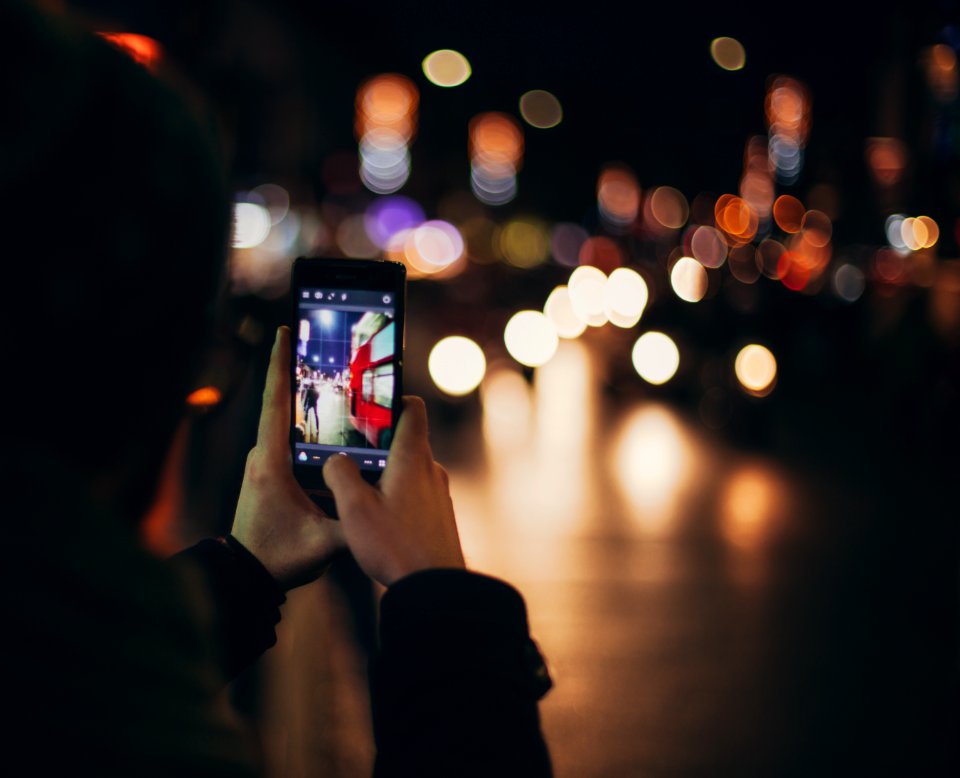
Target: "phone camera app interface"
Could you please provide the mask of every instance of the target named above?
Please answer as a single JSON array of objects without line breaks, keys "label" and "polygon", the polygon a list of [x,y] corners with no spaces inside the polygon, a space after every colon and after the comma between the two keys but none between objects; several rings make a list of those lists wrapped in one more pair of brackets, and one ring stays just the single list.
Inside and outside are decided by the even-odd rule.
[{"label": "phone camera app interface", "polygon": [[396,336],[392,295],[381,291],[303,289],[300,294],[296,351],[294,419],[295,456],[297,463],[320,466],[333,453],[343,451],[353,457],[363,469],[380,470],[384,468],[392,434]]}]

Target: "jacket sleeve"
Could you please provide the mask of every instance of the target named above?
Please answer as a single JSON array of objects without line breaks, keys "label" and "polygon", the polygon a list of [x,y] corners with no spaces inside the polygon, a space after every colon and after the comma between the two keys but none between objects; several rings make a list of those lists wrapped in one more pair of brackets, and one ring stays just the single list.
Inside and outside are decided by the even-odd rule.
[{"label": "jacket sleeve", "polygon": [[286,598],[276,581],[253,554],[230,535],[219,539],[206,539],[172,557],[171,562],[174,566],[199,571],[209,595],[210,609],[209,617],[225,681],[230,681],[255,661],[276,642],[276,626],[280,620],[280,607]]},{"label": "jacket sleeve", "polygon": [[381,647],[371,673],[375,738],[378,751],[374,778],[401,776],[551,776],[549,756],[541,733],[537,702],[552,685],[542,657],[529,635],[525,606],[519,592],[500,580],[460,570],[432,570],[413,574],[392,585],[381,601]]}]

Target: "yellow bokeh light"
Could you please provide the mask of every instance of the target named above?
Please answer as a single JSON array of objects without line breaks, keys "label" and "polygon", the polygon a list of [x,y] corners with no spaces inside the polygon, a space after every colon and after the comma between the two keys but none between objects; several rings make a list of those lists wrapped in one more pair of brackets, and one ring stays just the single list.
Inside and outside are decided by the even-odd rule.
[{"label": "yellow bokeh light", "polygon": [[520,112],[525,121],[535,128],[544,129],[555,127],[562,121],[563,115],[562,108],[558,99],[552,94],[544,90],[533,90],[524,94],[520,99]]},{"label": "yellow bokeh light", "polygon": [[589,265],[582,265],[572,272],[568,281],[568,287],[570,298],[574,311],[579,318],[588,325],[594,327],[599,327],[606,323],[607,319],[604,308],[604,293],[607,277],[600,269]]},{"label": "yellow bokeh light", "polygon": [[777,372],[777,365],[775,357],[770,350],[760,344],[751,344],[744,347],[738,354],[735,361],[735,372],[738,380],[746,391],[754,396],[761,397],[765,396],[771,392],[775,383]]},{"label": "yellow bokeh light", "polygon": [[553,323],[559,337],[566,339],[574,339],[580,336],[586,328],[586,323],[578,317],[573,307],[568,288],[562,285],[556,287],[547,298],[544,307],[544,313],[547,317]]},{"label": "yellow bokeh light", "polygon": [[662,332],[652,331],[644,334],[636,342],[632,351],[632,360],[637,373],[647,382],[656,385],[660,385],[670,380],[675,374],[679,366],[679,351],[673,340]]},{"label": "yellow bokeh light", "polygon": [[455,226],[440,220],[426,222],[408,233],[404,243],[403,254],[408,264],[424,274],[433,274],[449,267],[464,255],[464,240]]},{"label": "yellow bokeh light", "polygon": [[710,47],[711,56],[717,65],[726,71],[734,71],[742,69],[745,65],[745,50],[742,44],[734,38],[728,37],[718,37],[711,42]]},{"label": "yellow bokeh light", "polygon": [[926,229],[926,239],[921,248],[931,248],[938,242],[940,234],[939,227],[934,219],[928,216],[918,216],[915,221]]},{"label": "yellow bokeh light", "polygon": [[437,387],[447,394],[454,396],[463,396],[473,391],[483,380],[486,370],[486,361],[482,349],[471,339],[461,336],[452,336],[441,339],[431,350],[428,360],[428,368],[430,375]]},{"label": "yellow bokeh light", "polygon": [[520,363],[529,367],[538,367],[549,361],[558,348],[558,335],[552,322],[541,311],[525,310],[517,313],[508,321],[504,333],[504,341],[509,354]]},{"label": "yellow bokeh light", "polygon": [[433,52],[425,57],[422,64],[423,71],[428,80],[435,85],[448,88],[458,86],[467,81],[472,74],[472,70],[469,62],[464,55],[454,50],[444,49]]},{"label": "yellow bokeh light", "polygon": [[627,268],[617,268],[609,276],[604,286],[604,312],[611,323],[618,327],[627,328],[635,326],[640,319],[649,298],[649,293],[647,285],[643,278],[634,270]]},{"label": "yellow bokeh light", "polygon": [[688,302],[695,303],[703,299],[707,291],[708,285],[708,279],[705,268],[695,259],[691,257],[681,257],[671,270],[671,286],[679,298]]},{"label": "yellow bokeh light", "polygon": [[501,253],[508,263],[521,268],[531,268],[543,263],[549,254],[550,248],[550,239],[545,225],[537,221],[517,219],[509,222],[504,226],[499,235],[499,247]]}]

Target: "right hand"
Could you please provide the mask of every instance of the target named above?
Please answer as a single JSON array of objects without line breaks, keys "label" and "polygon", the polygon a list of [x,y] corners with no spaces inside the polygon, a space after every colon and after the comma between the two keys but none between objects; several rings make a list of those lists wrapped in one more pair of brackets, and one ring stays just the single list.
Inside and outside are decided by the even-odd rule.
[{"label": "right hand", "polygon": [[344,537],[358,564],[370,577],[387,586],[411,573],[432,568],[465,568],[445,470],[434,461],[428,438],[426,410],[422,398],[404,397],[404,406],[391,448],[387,466],[376,487],[364,481],[355,462],[347,456],[331,456],[324,465],[323,476],[334,495]]}]

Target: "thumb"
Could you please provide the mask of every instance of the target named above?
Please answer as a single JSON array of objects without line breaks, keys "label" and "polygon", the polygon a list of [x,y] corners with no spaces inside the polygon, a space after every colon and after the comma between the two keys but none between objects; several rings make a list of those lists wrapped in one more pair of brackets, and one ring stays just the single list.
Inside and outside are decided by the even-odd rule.
[{"label": "thumb", "polygon": [[379,493],[363,479],[356,463],[351,457],[344,455],[334,455],[327,459],[323,467],[323,477],[333,494],[337,507],[337,511],[341,518],[345,516],[376,509],[379,502]]}]

